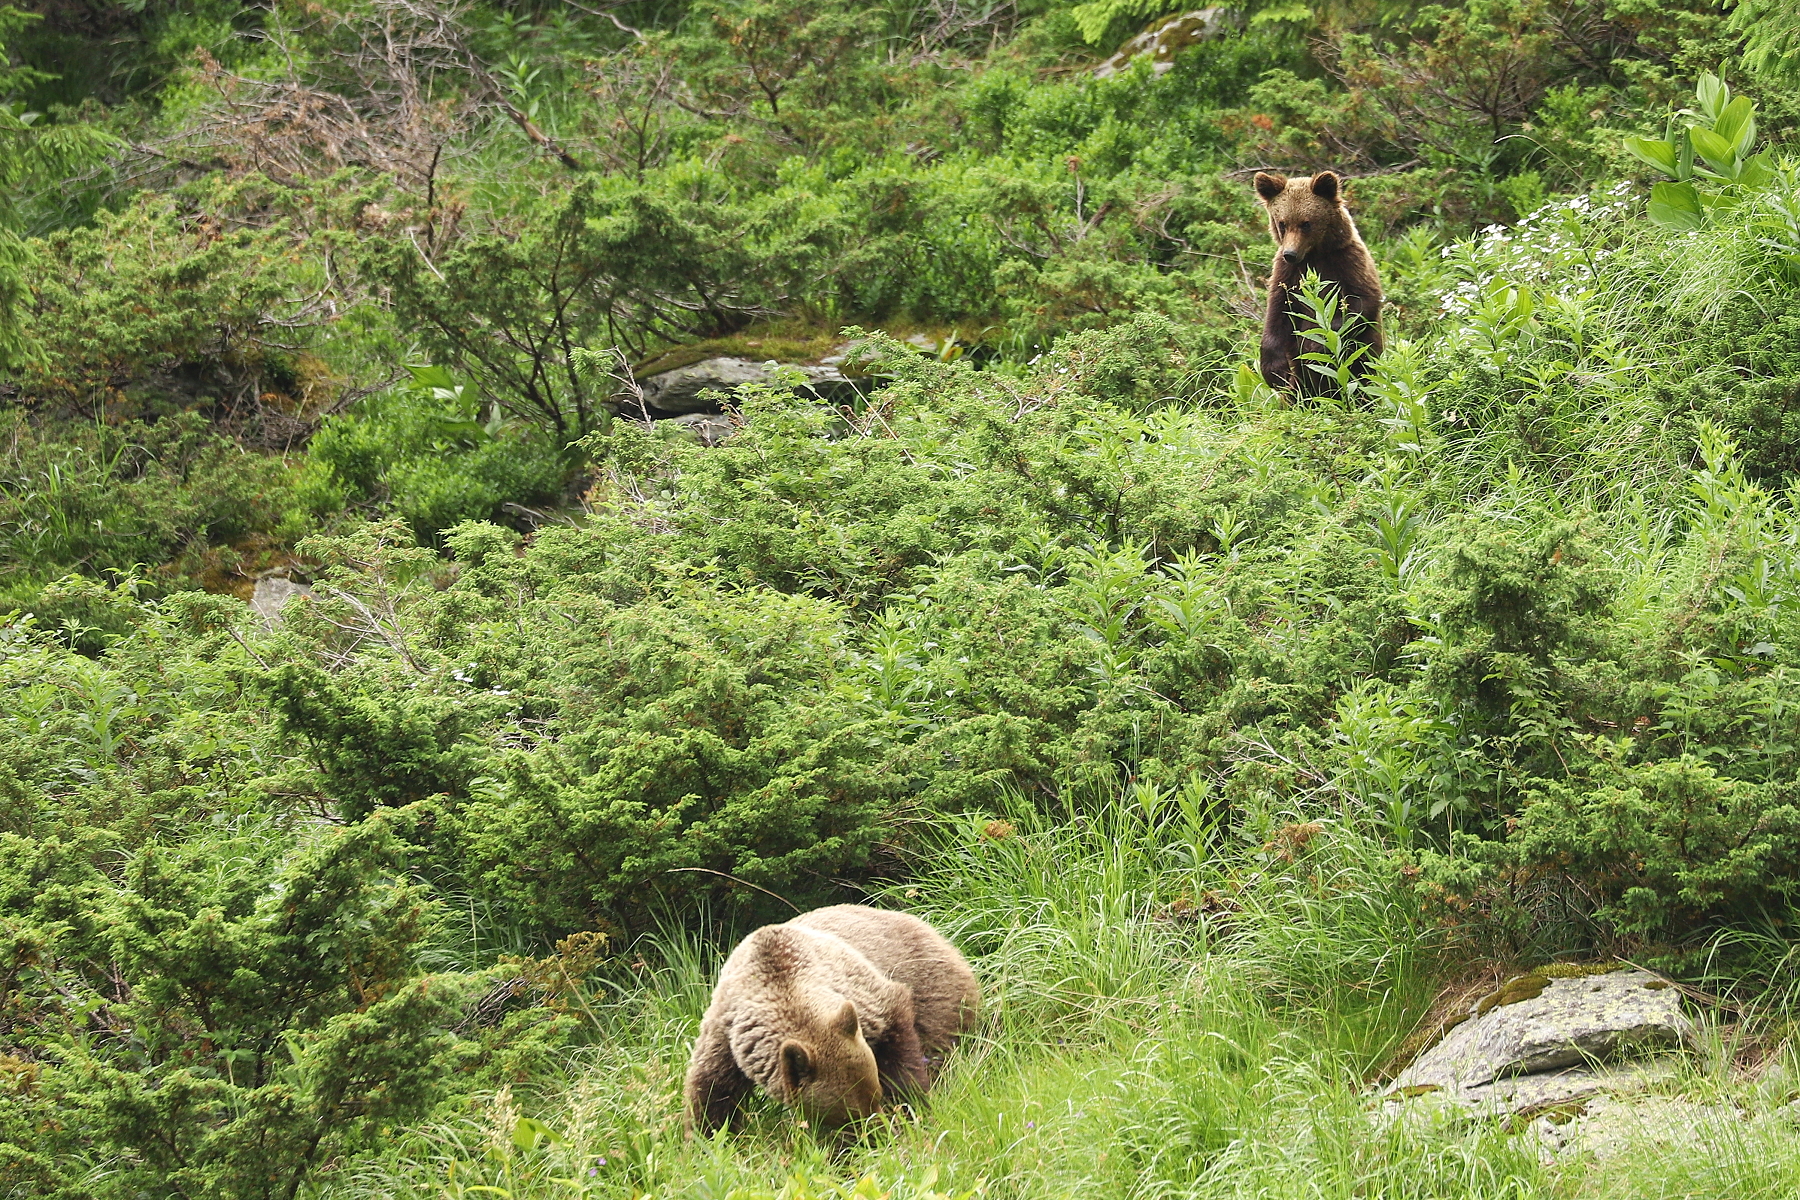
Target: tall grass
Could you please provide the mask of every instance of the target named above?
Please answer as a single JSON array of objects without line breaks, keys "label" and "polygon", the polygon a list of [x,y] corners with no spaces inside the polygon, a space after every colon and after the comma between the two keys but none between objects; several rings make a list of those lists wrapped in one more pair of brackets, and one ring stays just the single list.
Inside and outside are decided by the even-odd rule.
[{"label": "tall grass", "polygon": [[1528,1129],[1379,1119],[1366,1082],[1426,1014],[1445,964],[1399,894],[1383,848],[1346,824],[1288,823],[1267,844],[1210,842],[1179,811],[1128,793],[1108,804],[1046,815],[1014,796],[995,814],[946,820],[935,827],[912,881],[880,901],[908,907],[936,923],[968,952],[984,984],[985,1014],[921,1109],[886,1114],[841,1141],[817,1136],[763,1100],[752,1104],[744,1128],[706,1140],[687,1137],[680,1118],[680,1084],[688,1049],[722,953],[677,920],[631,947],[587,994],[587,1045],[566,1052],[553,1078],[484,1095],[470,1108],[407,1133],[385,1157],[319,1180],[316,1194],[334,1200],[417,1197],[698,1197],[710,1200],[932,1200],[941,1197],[1304,1200],[1673,1196],[1786,1197],[1800,1178],[1800,1120],[1785,1118],[1784,1074],[1733,1094],[1730,1071],[1716,1064],[1708,1088],[1754,1115],[1711,1152],[1674,1142],[1643,1156],[1552,1159]]},{"label": "tall grass", "polygon": [[[984,983],[987,1012],[920,1113],[889,1114],[846,1143],[821,1141],[769,1106],[754,1106],[745,1130],[709,1141],[685,1138],[679,1118],[679,1078],[719,955],[676,928],[633,946],[617,976],[592,988],[590,1044],[568,1054],[554,1082],[487,1095],[476,1108],[412,1133],[382,1161],[320,1185],[332,1197],[506,1195],[516,1196],[759,1195],[795,1174],[851,1182],[871,1174],[898,1195],[932,1171],[933,1187],[1005,1197],[1358,1194],[1350,1181],[1394,1166],[1399,1135],[1371,1124],[1361,1092],[1363,1075],[1415,1025],[1431,994],[1419,941],[1390,890],[1379,850],[1346,829],[1324,828],[1303,845],[1193,853],[1192,830],[1123,802],[1049,819],[1016,802],[1000,818],[942,824],[910,885],[893,897],[939,925],[968,950]],[[1343,1183],[1337,1191],[1266,1191],[1294,1171],[1293,1183],[1325,1170]],[[1479,1175],[1467,1146],[1447,1151],[1442,1176]]]}]

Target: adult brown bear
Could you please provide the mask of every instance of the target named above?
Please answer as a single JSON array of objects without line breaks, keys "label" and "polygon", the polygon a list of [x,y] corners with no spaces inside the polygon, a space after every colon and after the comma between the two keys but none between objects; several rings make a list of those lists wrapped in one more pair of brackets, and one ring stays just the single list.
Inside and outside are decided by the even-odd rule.
[{"label": "adult brown bear", "polygon": [[1341,177],[1330,171],[1292,181],[1283,175],[1258,172],[1253,185],[1268,212],[1271,232],[1278,246],[1269,283],[1269,296],[1261,345],[1261,370],[1270,387],[1317,394],[1336,389],[1297,357],[1318,347],[1298,336],[1292,309],[1303,304],[1298,289],[1306,272],[1317,272],[1323,289],[1335,288],[1342,301],[1337,323],[1351,344],[1368,347],[1352,369],[1361,376],[1385,347],[1380,324],[1383,296],[1374,263],[1344,202]]},{"label": "adult brown bear", "polygon": [[820,1128],[832,1128],[875,1112],[887,1096],[907,1097],[921,1093],[935,1080],[947,1052],[976,1019],[980,992],[965,958],[926,922],[906,914],[852,904],[811,911],[787,923],[757,928],[740,943],[726,961],[691,1056],[684,1089],[690,1126],[707,1133],[728,1122],[753,1086],[761,1086],[783,1104],[799,1110]]}]

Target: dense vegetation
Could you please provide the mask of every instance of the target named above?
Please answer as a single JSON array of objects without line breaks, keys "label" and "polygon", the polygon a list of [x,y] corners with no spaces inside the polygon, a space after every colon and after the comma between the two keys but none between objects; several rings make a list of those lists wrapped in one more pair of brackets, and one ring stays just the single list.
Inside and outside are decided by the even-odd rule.
[{"label": "dense vegetation", "polygon": [[[837,0],[560,3],[62,1],[0,12],[0,1172],[3,1197],[786,1196],[1790,1197],[1800,1186],[1795,916],[1800,904],[1800,184],[1800,30],[1787,6],[1598,0],[1244,5],[1220,36],[1098,78],[1091,69],[1166,7],[1129,0],[857,5]],[[718,956],[735,935],[796,905],[864,898],[921,912],[959,940],[986,983],[990,1014],[928,1106],[835,1144],[767,1113],[734,1138],[683,1139],[678,1079]],[[1552,1165],[1509,1130],[1371,1122],[1362,1092],[1452,998],[1516,965],[1616,955],[1659,966],[1711,997],[1708,1048],[1679,1086],[1729,1097],[1744,1113],[1741,1142]],[[1314,357],[1342,394],[1311,401],[1271,392],[1251,369],[1267,245],[1247,179],[1257,168],[1342,170],[1389,290],[1389,352],[1358,378],[1322,329]],[[723,445],[631,416],[631,370],[719,351],[813,361],[846,343],[862,399],[831,406],[786,382],[747,389]],[[311,586],[271,621],[243,602],[272,573]]]}]

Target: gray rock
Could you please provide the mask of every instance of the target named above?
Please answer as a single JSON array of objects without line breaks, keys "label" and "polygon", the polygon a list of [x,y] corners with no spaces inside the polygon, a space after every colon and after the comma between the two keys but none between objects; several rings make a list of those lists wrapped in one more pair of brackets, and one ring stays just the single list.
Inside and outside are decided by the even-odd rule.
[{"label": "gray rock", "polygon": [[[777,364],[727,356],[720,356],[649,376],[639,381],[646,405],[658,416],[718,411],[719,403],[700,394],[709,390],[719,392],[728,400],[745,385],[772,382]],[[856,393],[856,385],[833,366],[797,366],[807,379],[803,390],[825,400],[847,399]]]},{"label": "gray rock", "polygon": [[1741,1135],[1748,1126],[1770,1123],[1749,1118],[1727,1105],[1702,1103],[1676,1096],[1625,1097],[1596,1096],[1577,1111],[1542,1115],[1529,1126],[1547,1163],[1563,1156],[1587,1155],[1601,1161],[1639,1152],[1651,1147],[1696,1149],[1729,1140],[1735,1128]]},{"label": "gray rock", "polygon": [[281,611],[288,602],[298,596],[309,596],[313,594],[311,588],[281,575],[270,575],[256,579],[250,603],[252,608],[265,623],[272,624],[279,621]]},{"label": "gray rock", "polygon": [[1437,1093],[1441,1100],[1492,1112],[1518,1112],[1644,1083],[1650,1067],[1602,1069],[1600,1062],[1690,1043],[1695,1034],[1693,1023],[1681,1012],[1679,991],[1651,972],[1631,969],[1602,974],[1547,978],[1538,974],[1519,977],[1473,1007],[1470,1015],[1405,1070],[1385,1090],[1391,1100]]},{"label": "gray rock", "polygon": [[1496,1115],[1532,1112],[1591,1097],[1629,1093],[1673,1077],[1679,1069],[1674,1061],[1667,1059],[1575,1067],[1557,1071],[1510,1077],[1452,1092],[1450,1099],[1479,1113]]},{"label": "gray rock", "polygon": [[668,418],[665,424],[681,427],[692,433],[705,447],[715,446],[735,435],[741,426],[730,413],[695,412]]},{"label": "gray rock", "polygon": [[1240,18],[1221,6],[1187,12],[1158,21],[1127,42],[1111,57],[1092,70],[1094,78],[1107,78],[1126,70],[1132,61],[1141,56],[1150,56],[1154,73],[1160,75],[1173,68],[1175,54],[1185,47],[1222,37],[1237,27]]}]

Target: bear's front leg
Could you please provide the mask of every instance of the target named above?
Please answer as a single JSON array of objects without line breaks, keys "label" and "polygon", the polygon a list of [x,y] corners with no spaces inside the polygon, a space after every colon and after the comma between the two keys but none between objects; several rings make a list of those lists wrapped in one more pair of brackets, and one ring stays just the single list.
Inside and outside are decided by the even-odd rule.
[{"label": "bear's front leg", "polygon": [[885,1094],[891,1098],[903,1101],[913,1099],[924,1093],[929,1087],[930,1075],[913,1015],[909,1008],[902,1019],[894,1020],[887,1038],[872,1047]]},{"label": "bear's front leg", "polygon": [[1260,350],[1261,374],[1266,384],[1277,391],[1290,390],[1294,387],[1294,367],[1292,339],[1266,334],[1262,340]]},{"label": "bear's front leg", "polygon": [[691,1129],[708,1135],[727,1123],[754,1085],[739,1067],[732,1053],[729,1041],[722,1030],[704,1024],[693,1051],[685,1080],[687,1117]]},{"label": "bear's front leg", "polygon": [[1260,347],[1261,374],[1268,386],[1278,391],[1295,389],[1295,358],[1300,349],[1294,330],[1294,318],[1288,310],[1291,298],[1291,288],[1272,278]]}]

